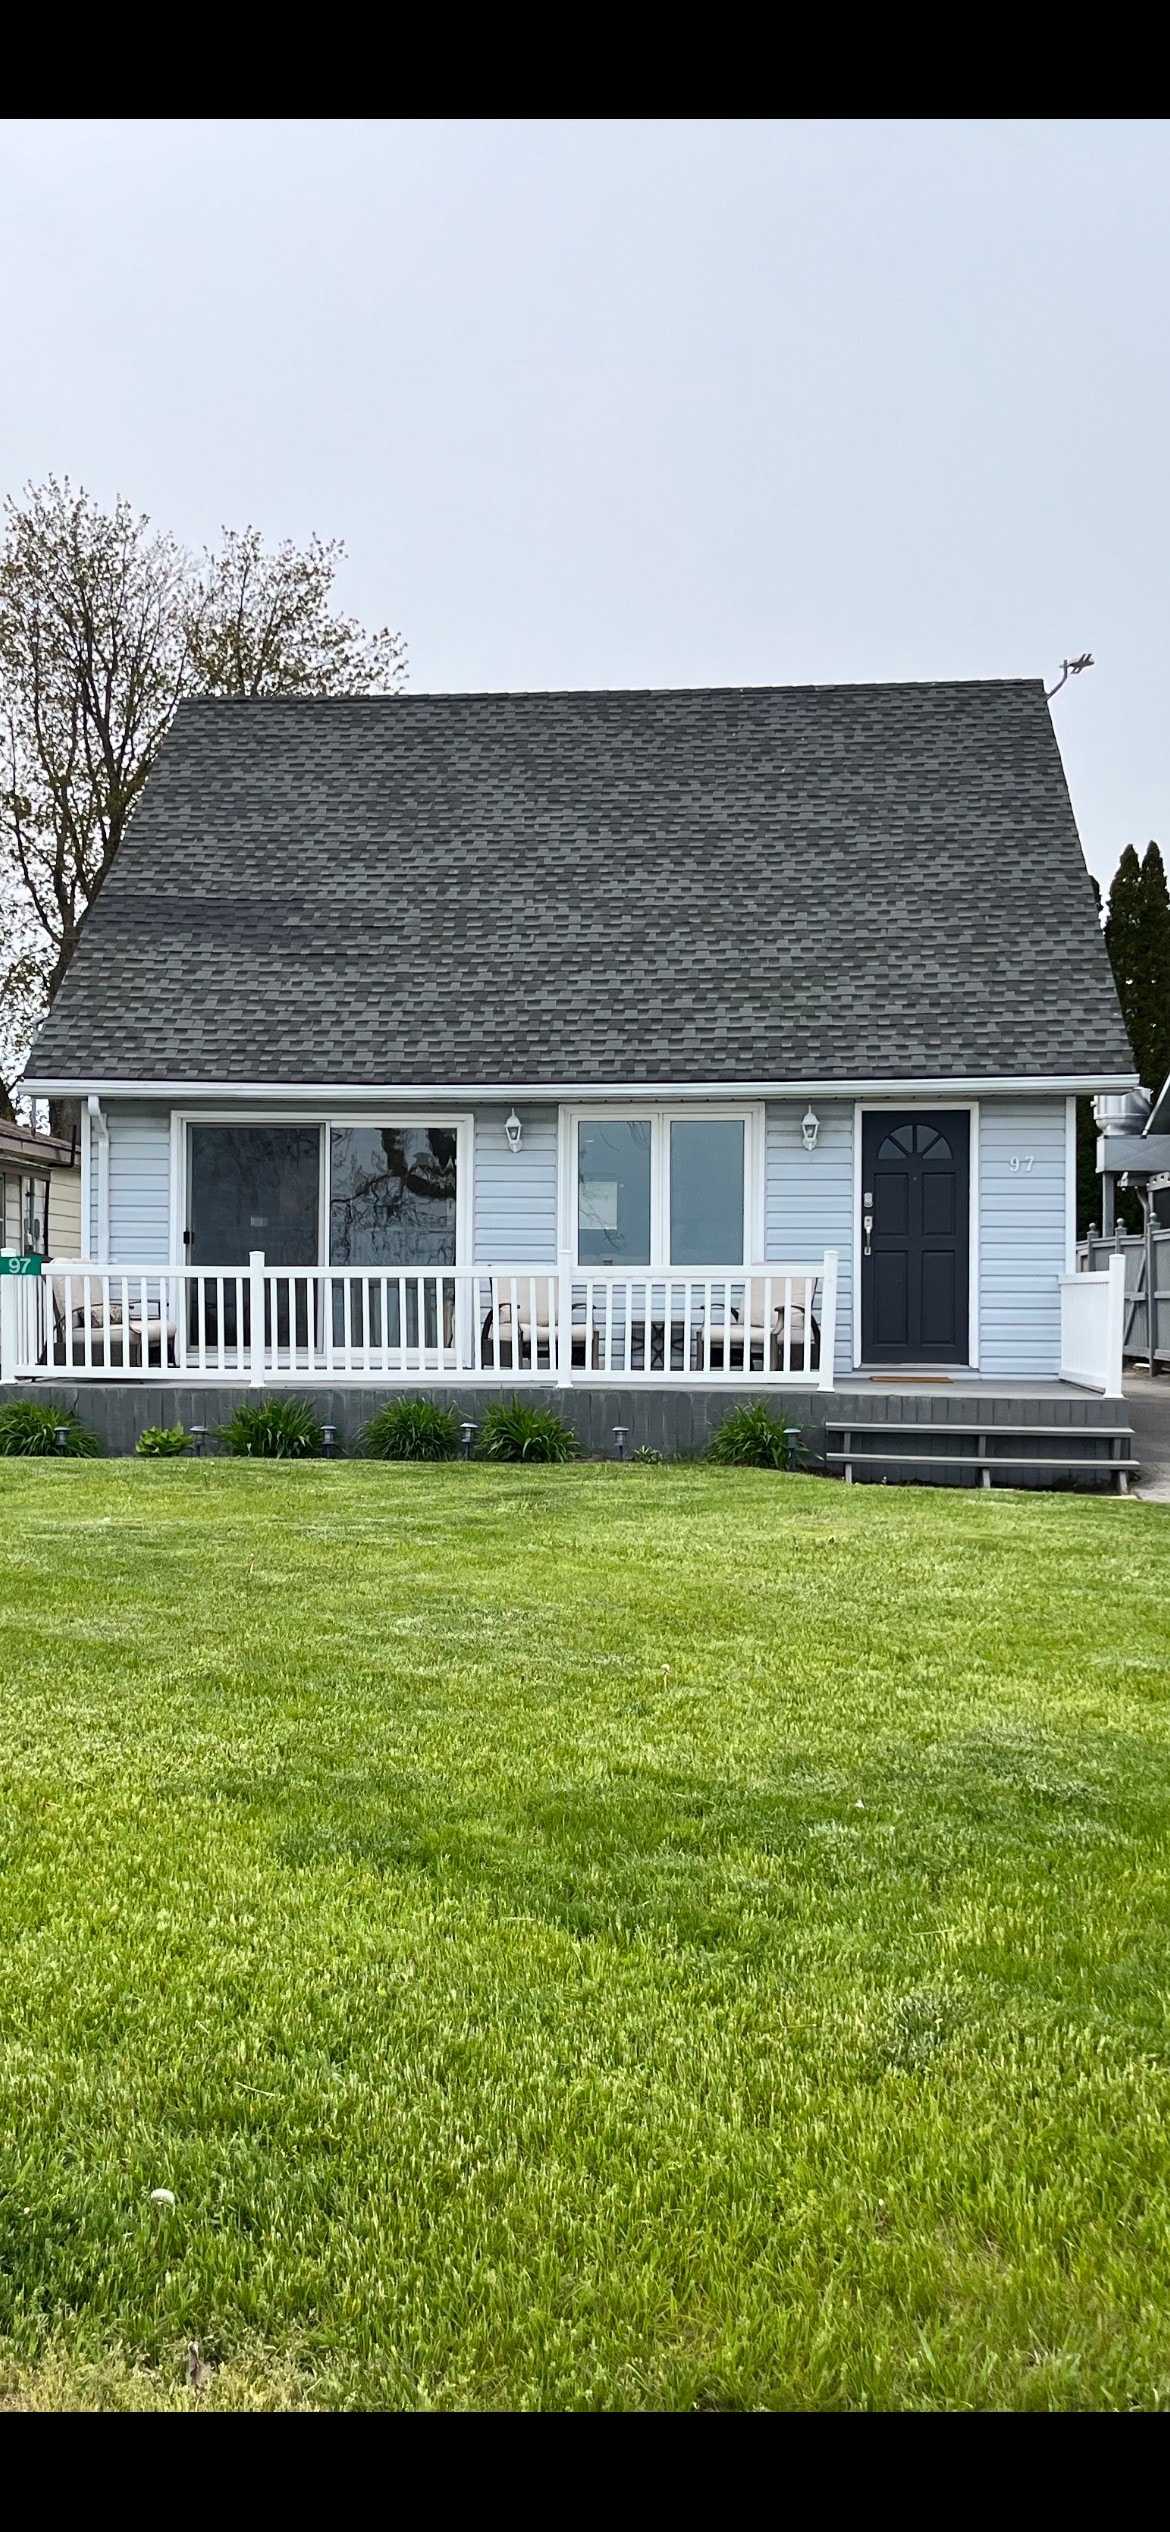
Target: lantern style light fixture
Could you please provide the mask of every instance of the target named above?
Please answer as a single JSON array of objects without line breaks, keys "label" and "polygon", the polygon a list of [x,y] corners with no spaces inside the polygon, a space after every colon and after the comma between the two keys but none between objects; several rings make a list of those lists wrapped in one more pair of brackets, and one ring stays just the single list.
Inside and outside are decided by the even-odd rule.
[{"label": "lantern style light fixture", "polygon": [[625,1446],[628,1439],[628,1427],[618,1424],[613,1427],[613,1434],[616,1456],[619,1461],[623,1461],[625,1457]]},{"label": "lantern style light fixture", "polygon": [[810,1153],[816,1148],[819,1134],[819,1120],[810,1103],[802,1121],[802,1134],[804,1149]]},{"label": "lantern style light fixture", "polygon": [[460,1428],[462,1455],[465,1461],[470,1461],[472,1445],[476,1434],[477,1428],[475,1421],[469,1418],[462,1420]]},{"label": "lantern style light fixture", "polygon": [[504,1130],[509,1149],[514,1154],[520,1150],[522,1142],[522,1123],[514,1107],[505,1121]]}]

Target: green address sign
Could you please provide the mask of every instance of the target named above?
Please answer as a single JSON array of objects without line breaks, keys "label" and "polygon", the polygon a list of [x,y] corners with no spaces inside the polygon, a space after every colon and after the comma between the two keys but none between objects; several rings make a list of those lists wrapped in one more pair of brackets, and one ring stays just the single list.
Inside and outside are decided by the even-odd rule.
[{"label": "green address sign", "polygon": [[40,1277],[42,1270],[42,1259],[38,1256],[0,1255],[0,1276]]}]

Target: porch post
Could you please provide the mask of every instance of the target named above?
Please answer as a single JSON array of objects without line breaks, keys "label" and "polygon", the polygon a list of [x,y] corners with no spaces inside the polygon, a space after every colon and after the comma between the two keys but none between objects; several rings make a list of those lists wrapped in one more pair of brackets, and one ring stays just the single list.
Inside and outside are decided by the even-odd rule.
[{"label": "porch post", "polygon": [[252,1387],[262,1387],[264,1381],[265,1335],[265,1251],[251,1251],[249,1258],[250,1317],[249,1380]]},{"label": "porch post", "polygon": [[[5,1276],[0,1279],[0,1380],[6,1382],[15,1379],[17,1364],[17,1280],[11,1276]],[[0,1253],[7,1257],[18,1255],[19,1251],[7,1247]]]},{"label": "porch post", "polygon": [[[557,1386],[567,1389],[571,1384],[572,1354],[572,1287],[573,1269],[570,1254],[566,1251],[560,1254],[558,1265],[557,1304]],[[587,1329],[586,1334],[585,1356],[586,1368],[589,1361],[589,1333]]]},{"label": "porch post", "polygon": [[822,1319],[820,1360],[818,1385],[821,1390],[832,1390],[835,1378],[835,1355],[838,1296],[839,1251],[829,1250],[824,1255],[822,1285]]},{"label": "porch post", "polygon": [[1123,1377],[1126,1261],[1124,1253],[1116,1252],[1109,1257],[1106,1317],[1104,1395],[1119,1397],[1123,1396]]}]

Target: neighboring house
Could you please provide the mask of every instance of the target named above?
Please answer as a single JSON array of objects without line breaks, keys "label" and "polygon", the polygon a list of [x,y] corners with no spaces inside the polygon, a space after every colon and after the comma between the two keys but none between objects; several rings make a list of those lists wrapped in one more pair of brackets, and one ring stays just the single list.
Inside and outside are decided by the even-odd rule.
[{"label": "neighboring house", "polygon": [[0,1120],[0,1248],[26,1255],[78,1255],[82,1236],[80,1169],[76,1138],[63,1138],[38,1134],[20,1125]]},{"label": "neighboring house", "polygon": [[[1097,1098],[1098,1162],[1102,1180],[1102,1230],[1093,1225],[1077,1256],[1084,1266],[1099,1269],[1115,1257],[1124,1259],[1125,1303],[1122,1344],[1125,1360],[1144,1361],[1152,1377],[1170,1363],[1170,1083],[1169,1079],[1154,1097],[1143,1087],[1126,1095]],[[1142,1202],[1142,1228],[1135,1236],[1116,1231],[1115,1188],[1134,1187]]]},{"label": "neighboring house", "polygon": [[470,1401],[503,1383],[560,1388],[595,1436],[631,1396],[795,1389],[890,1420],[891,1397],[949,1390],[944,1416],[978,1391],[1037,1397],[1065,1378],[1064,1416],[1094,1418],[1089,1388],[1115,1389],[1108,1277],[1084,1277],[1074,1292],[1075,1096],[1129,1087],[1135,1076],[1041,684],[1005,683],[185,703],[30,1061],[28,1089],[82,1100],[85,1278],[54,1273],[19,1338],[18,1376],[402,1387],[415,1380]]}]

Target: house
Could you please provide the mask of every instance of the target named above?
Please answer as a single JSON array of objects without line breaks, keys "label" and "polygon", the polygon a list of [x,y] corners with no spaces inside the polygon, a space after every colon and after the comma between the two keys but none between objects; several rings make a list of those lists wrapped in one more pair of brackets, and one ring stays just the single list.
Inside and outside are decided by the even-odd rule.
[{"label": "house", "polygon": [[14,1121],[0,1119],[0,1248],[28,1255],[77,1254],[82,1238],[80,1178],[76,1137],[44,1136]]},{"label": "house", "polygon": [[552,1392],[596,1448],[616,1427],[666,1443],[699,1439],[734,1394],[795,1395],[790,1411],[846,1471],[885,1444],[869,1475],[902,1474],[907,1428],[947,1426],[936,1459],[1017,1462],[1046,1434],[1048,1462],[1125,1460],[1114,1282],[1074,1273],[1075,1097],[1129,1089],[1135,1077],[1042,686],[1033,680],[874,686],[184,703],[29,1064],[28,1090],[82,1101],[83,1254],[9,1295],[6,1376],[101,1394],[111,1433],[130,1432],[134,1384],[188,1399],[278,1381],[319,1392],[348,1429],[376,1391],[421,1383],[476,1410],[500,1385]]},{"label": "house", "polygon": [[[1123,1096],[1101,1096],[1094,1102],[1099,1126],[1098,1165],[1102,1180],[1102,1229],[1092,1226],[1077,1259],[1088,1269],[1098,1270],[1116,1256],[1124,1261],[1125,1297],[1122,1344],[1125,1360],[1143,1361],[1151,1377],[1161,1374],[1170,1360],[1170,1290],[1167,1270],[1170,1263],[1170,1083],[1169,1079],[1153,1098],[1144,1087]],[[1118,1185],[1135,1188],[1142,1203],[1142,1229],[1135,1235],[1126,1235],[1116,1229],[1115,1190]]]}]

